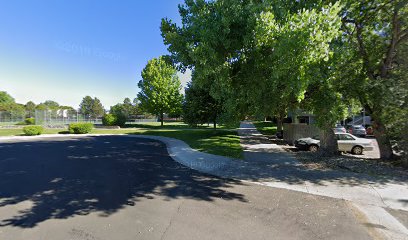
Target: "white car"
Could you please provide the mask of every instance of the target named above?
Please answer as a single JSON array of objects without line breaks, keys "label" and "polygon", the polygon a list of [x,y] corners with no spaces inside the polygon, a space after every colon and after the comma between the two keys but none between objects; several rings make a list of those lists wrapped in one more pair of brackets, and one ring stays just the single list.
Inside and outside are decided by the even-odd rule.
[{"label": "white car", "polygon": [[[335,133],[337,139],[339,151],[346,152],[350,152],[354,154],[359,155],[363,154],[363,151],[372,151],[374,148],[372,141],[368,139],[362,138],[357,137],[351,134],[345,133]],[[295,145],[297,148],[304,149],[314,152],[318,151],[320,145],[320,141],[318,136],[313,137],[302,138],[295,141]]]}]

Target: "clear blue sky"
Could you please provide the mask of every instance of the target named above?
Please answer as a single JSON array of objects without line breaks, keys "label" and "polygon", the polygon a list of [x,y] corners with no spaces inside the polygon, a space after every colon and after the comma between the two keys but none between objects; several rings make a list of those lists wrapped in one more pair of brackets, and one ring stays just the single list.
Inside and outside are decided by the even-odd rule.
[{"label": "clear blue sky", "polygon": [[[161,38],[159,26],[162,18],[167,17],[179,23],[178,6],[184,0],[157,0],[153,1],[145,0],[114,1],[78,0],[67,1],[39,0],[22,1],[18,0],[0,0],[0,91],[8,91],[20,104],[32,100],[37,104],[46,100],[54,100],[64,105],[78,106],[82,98],[86,95],[99,97],[106,108],[121,101],[126,97],[135,98],[138,91],[137,83],[141,78],[140,73],[149,59],[168,53]],[[184,83],[189,76],[182,76]]]}]

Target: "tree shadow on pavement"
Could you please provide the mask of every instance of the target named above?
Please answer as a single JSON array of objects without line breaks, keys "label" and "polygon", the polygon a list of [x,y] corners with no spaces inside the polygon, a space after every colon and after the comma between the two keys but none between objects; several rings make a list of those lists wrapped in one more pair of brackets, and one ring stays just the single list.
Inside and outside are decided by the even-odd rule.
[{"label": "tree shadow on pavement", "polygon": [[129,205],[135,205],[140,201],[144,201],[160,196],[168,200],[180,198],[186,198],[201,201],[212,201],[217,198],[228,200],[247,201],[243,195],[227,191],[227,189],[241,182],[218,178],[203,174],[180,165],[169,157],[165,145],[159,142],[151,140],[113,136],[97,137],[64,138],[55,140],[29,141],[0,144],[0,208],[11,208],[27,201],[31,202],[31,207],[22,210],[5,219],[0,217],[0,226],[17,226],[23,228],[31,228],[48,219],[61,219],[98,212],[103,216],[108,216]]},{"label": "tree shadow on pavement", "polygon": [[245,161],[235,164],[234,169],[239,169],[239,171],[230,171],[228,177],[238,178],[244,180],[263,182],[281,182],[289,184],[296,184],[311,183],[323,186],[331,182],[341,186],[361,186],[367,184],[380,186],[388,183],[408,185],[408,179],[405,177],[386,175],[378,176],[334,169],[312,169],[303,165],[291,154],[287,152],[280,146],[272,142],[264,136],[260,134],[255,128],[248,126],[244,126],[240,131],[241,144],[243,144]]},{"label": "tree shadow on pavement", "polygon": [[240,170],[235,172],[231,171],[229,177],[258,182],[269,181],[282,182],[290,184],[302,184],[306,182],[324,186],[330,182],[334,182],[340,186],[360,186],[367,184],[380,186],[388,183],[397,184],[401,184],[408,185],[408,180],[406,177],[387,175],[372,175],[361,173],[352,172],[348,170],[344,170],[327,168],[327,169],[307,167],[298,161],[292,154],[272,148],[267,151],[261,148],[266,146],[262,143],[258,150],[254,144],[249,148],[244,149],[244,158],[247,158],[241,163],[236,163],[234,168]]}]

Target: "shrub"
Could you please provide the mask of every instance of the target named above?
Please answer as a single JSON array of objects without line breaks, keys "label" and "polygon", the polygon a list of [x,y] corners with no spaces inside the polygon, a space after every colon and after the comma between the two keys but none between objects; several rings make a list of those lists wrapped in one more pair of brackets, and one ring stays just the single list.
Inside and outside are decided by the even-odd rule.
[{"label": "shrub", "polygon": [[38,135],[42,134],[42,133],[44,130],[45,129],[41,126],[27,126],[23,128],[23,133],[24,131],[25,135],[30,136]]},{"label": "shrub", "polygon": [[70,133],[79,134],[85,134],[91,132],[91,131],[93,128],[93,124],[91,123],[72,123],[70,124],[68,129]]},{"label": "shrub", "polygon": [[35,119],[33,118],[26,118],[25,120],[25,124],[30,125],[34,125],[35,123]]},{"label": "shrub", "polygon": [[127,119],[127,118],[124,114],[120,113],[116,115],[115,116],[116,120],[115,125],[121,126],[121,127],[125,126]]},{"label": "shrub", "polygon": [[105,114],[102,119],[102,122],[104,126],[114,126],[116,124],[117,120],[116,116],[115,116],[111,114]]}]

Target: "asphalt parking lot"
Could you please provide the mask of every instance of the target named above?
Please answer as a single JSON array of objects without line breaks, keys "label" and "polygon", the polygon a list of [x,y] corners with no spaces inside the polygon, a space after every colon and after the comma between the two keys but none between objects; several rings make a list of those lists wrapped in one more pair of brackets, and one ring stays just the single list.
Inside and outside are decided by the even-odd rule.
[{"label": "asphalt parking lot", "polygon": [[364,222],[354,208],[345,201],[298,192],[249,184],[233,180],[219,178],[197,172],[178,164],[169,157],[164,144],[151,140],[114,136],[102,137],[68,137],[50,138],[38,140],[8,141],[0,143],[0,239],[11,240],[38,240],[42,239],[61,240],[156,239],[366,239],[371,239]]}]

